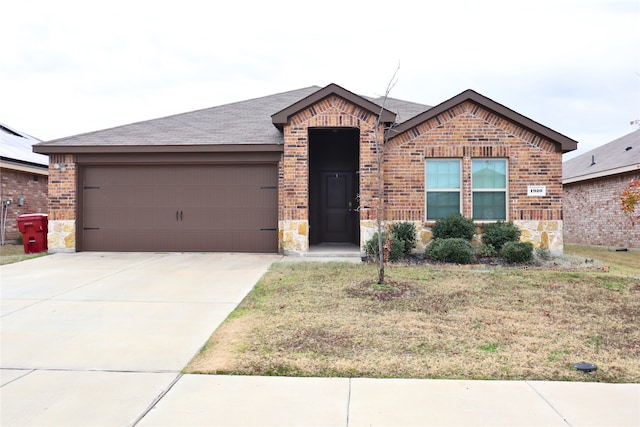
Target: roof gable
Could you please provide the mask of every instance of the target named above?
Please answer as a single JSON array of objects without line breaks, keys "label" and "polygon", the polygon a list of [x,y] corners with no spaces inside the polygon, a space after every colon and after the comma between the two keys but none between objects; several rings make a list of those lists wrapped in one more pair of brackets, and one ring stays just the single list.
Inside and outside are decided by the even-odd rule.
[{"label": "roof gable", "polygon": [[640,129],[587,152],[568,160],[563,163],[563,183],[569,183],[618,174],[630,171],[640,170]]},{"label": "roof gable", "polygon": [[499,116],[520,126],[559,145],[563,153],[577,149],[577,142],[510,109],[470,89],[469,89],[444,102],[396,126],[392,131],[394,136],[401,134],[435,117],[440,114],[461,104],[468,101],[484,108]]},{"label": "roof gable", "polygon": [[271,116],[273,124],[280,129],[287,123],[290,117],[303,110],[332,95],[340,97],[377,116],[382,110],[381,121],[387,123],[394,123],[396,114],[367,99],[353,93],[333,83],[279,111]]}]

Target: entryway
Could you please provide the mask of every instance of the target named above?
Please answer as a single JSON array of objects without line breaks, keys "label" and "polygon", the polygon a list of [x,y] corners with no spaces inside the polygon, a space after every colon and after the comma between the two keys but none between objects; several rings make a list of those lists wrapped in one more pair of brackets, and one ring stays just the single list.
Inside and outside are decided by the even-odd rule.
[{"label": "entryway", "polygon": [[309,128],[309,205],[310,245],[317,245],[323,243],[359,245],[359,217],[357,196],[359,191],[359,128]]}]

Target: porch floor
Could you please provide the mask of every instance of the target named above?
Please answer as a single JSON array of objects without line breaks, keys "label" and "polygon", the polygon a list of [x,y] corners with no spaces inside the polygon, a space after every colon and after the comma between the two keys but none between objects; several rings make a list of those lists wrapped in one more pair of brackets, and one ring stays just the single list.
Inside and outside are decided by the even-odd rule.
[{"label": "porch floor", "polygon": [[310,245],[309,250],[306,256],[320,256],[324,257],[329,256],[355,256],[360,257],[361,252],[360,249],[357,245],[349,243],[320,243],[322,244]]}]

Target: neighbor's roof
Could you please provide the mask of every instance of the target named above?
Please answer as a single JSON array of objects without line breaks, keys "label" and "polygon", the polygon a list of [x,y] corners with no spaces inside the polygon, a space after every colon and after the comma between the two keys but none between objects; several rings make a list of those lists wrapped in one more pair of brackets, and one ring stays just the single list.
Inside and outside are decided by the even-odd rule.
[{"label": "neighbor's roof", "polygon": [[563,164],[563,183],[565,184],[613,175],[636,170],[640,170],[640,129],[576,157],[566,161]]},{"label": "neighbor's roof", "polygon": [[40,140],[1,123],[0,124],[0,157],[3,162],[8,161],[20,163],[35,166],[43,166],[48,169],[48,156],[35,153],[31,150],[33,145],[40,142]]}]

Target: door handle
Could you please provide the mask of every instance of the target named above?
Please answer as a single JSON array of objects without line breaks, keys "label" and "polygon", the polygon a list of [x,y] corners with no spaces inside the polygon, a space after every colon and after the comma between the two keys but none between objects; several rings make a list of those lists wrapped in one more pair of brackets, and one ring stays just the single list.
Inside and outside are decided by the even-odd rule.
[{"label": "door handle", "polygon": [[180,211],[180,220],[182,223],[183,217],[183,211]]}]

